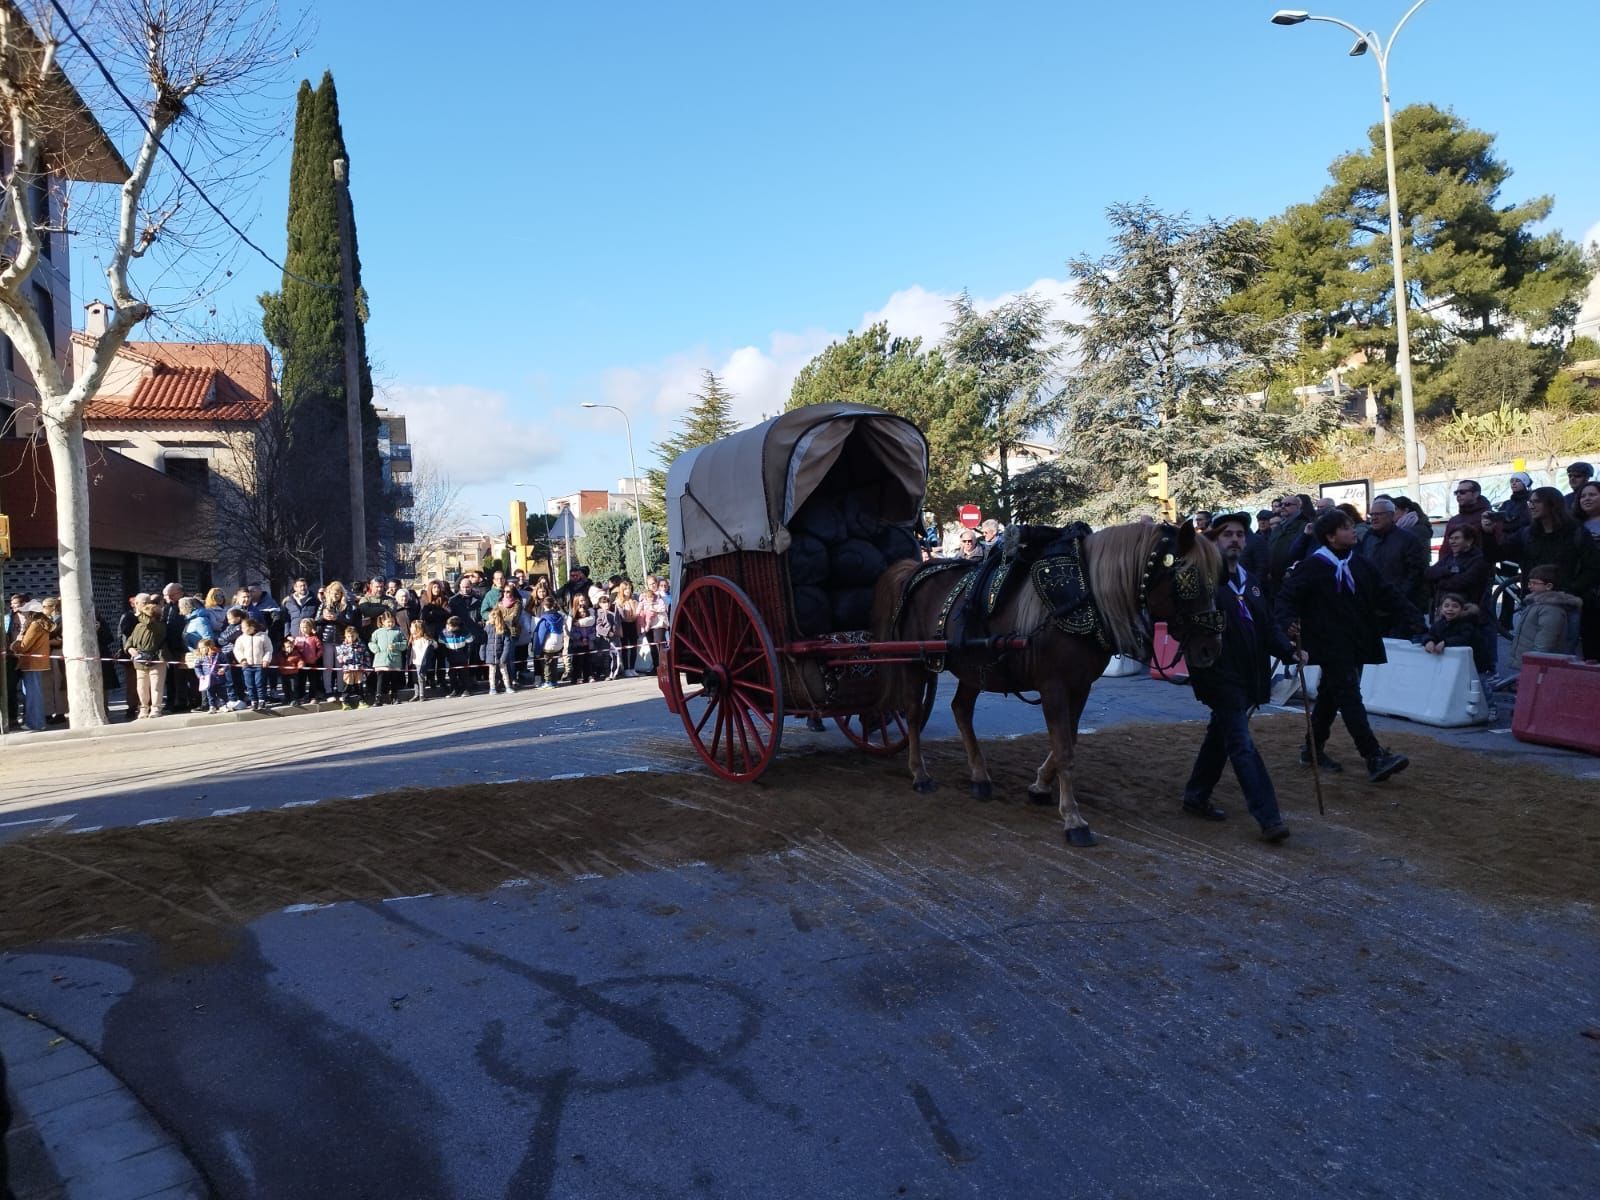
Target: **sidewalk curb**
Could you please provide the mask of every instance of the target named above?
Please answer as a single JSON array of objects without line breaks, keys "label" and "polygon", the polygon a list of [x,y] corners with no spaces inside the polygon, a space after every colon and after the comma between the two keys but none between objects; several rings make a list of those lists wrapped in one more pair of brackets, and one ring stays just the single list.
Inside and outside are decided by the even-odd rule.
[{"label": "sidewalk curb", "polygon": [[17,1102],[16,1125],[33,1125],[68,1200],[206,1200],[212,1193],[186,1152],[115,1074],[83,1046],[48,1025],[8,1007],[0,1006],[0,1047],[5,1053],[9,1083]]},{"label": "sidewalk curb", "polygon": [[154,733],[161,729],[182,729],[209,726],[221,727],[242,720],[269,720],[344,708],[338,701],[324,701],[306,702],[300,709],[279,705],[264,711],[243,710],[239,711],[172,713],[158,717],[132,721],[117,721],[84,729],[50,729],[34,732],[13,729],[0,737],[0,749],[19,749],[25,746],[47,746],[69,741]]}]

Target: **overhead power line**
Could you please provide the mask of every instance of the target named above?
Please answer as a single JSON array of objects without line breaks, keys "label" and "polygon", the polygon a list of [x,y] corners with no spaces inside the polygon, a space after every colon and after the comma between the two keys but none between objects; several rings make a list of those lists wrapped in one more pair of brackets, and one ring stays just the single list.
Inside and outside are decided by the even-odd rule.
[{"label": "overhead power line", "polygon": [[[206,192],[192,177],[162,140],[156,145],[180,176],[239,239],[263,259],[283,273],[284,277],[315,288],[332,291],[339,291],[339,285],[312,280],[291,271],[250,238]],[[51,0],[52,7],[106,82],[139,124],[147,136],[152,136],[152,132],[143,114],[122,88],[97,54],[75,26],[59,0]]]}]

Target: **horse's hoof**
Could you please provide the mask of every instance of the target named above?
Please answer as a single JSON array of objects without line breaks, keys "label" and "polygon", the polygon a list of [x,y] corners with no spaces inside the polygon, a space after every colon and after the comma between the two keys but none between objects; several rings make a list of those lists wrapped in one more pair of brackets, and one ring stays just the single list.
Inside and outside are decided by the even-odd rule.
[{"label": "horse's hoof", "polygon": [[1065,838],[1070,845],[1077,848],[1085,848],[1094,846],[1099,842],[1088,825],[1065,829]]},{"label": "horse's hoof", "polygon": [[913,781],[913,790],[920,794],[928,794],[934,792],[938,786],[937,781],[932,779]]},{"label": "horse's hoof", "polygon": [[1036,791],[1030,787],[1027,792],[1028,802],[1035,805],[1052,805],[1058,802],[1053,790]]},{"label": "horse's hoof", "polygon": [[991,801],[993,797],[993,785],[991,781],[976,781],[971,784],[971,791],[974,798],[979,801]]}]

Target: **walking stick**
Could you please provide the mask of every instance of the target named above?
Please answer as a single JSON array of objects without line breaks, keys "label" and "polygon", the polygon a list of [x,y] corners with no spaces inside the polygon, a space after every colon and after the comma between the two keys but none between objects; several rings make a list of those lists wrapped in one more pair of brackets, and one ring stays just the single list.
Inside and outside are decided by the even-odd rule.
[{"label": "walking stick", "polygon": [[1313,730],[1309,696],[1306,687],[1299,635],[1297,630],[1293,639],[1293,646],[1299,677],[1299,686],[1306,725],[1307,746],[1313,772],[1314,787],[1319,814],[1325,816],[1325,808],[1320,776],[1320,764]]}]

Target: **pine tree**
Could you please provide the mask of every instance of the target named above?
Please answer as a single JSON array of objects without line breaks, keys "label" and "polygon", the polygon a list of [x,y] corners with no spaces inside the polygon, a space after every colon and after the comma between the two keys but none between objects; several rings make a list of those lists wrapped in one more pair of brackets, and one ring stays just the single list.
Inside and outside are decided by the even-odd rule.
[{"label": "pine tree", "polygon": [[702,375],[702,390],[692,397],[693,403],[681,419],[677,432],[653,447],[661,467],[648,469],[646,494],[640,505],[643,520],[666,529],[665,492],[667,472],[674,460],[687,451],[712,443],[737,431],[739,427],[732,415],[732,395],[715,373],[708,369]]},{"label": "pine tree", "polygon": [[[346,404],[343,361],[344,323],[339,289],[341,244],[332,162],[339,157],[349,160],[340,125],[337,94],[331,73],[325,73],[316,89],[303,80],[298,93],[287,224],[288,239],[282,290],[261,296],[264,334],[279,352],[282,362],[280,389],[293,457],[298,469],[290,491],[293,504],[315,518],[325,550],[324,575],[358,579],[366,574],[369,563],[351,563],[346,448]],[[376,545],[385,492],[377,450],[377,419],[365,342],[366,296],[361,284],[359,252],[352,219],[352,251],[356,285],[368,546]]]}]

